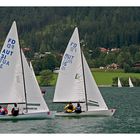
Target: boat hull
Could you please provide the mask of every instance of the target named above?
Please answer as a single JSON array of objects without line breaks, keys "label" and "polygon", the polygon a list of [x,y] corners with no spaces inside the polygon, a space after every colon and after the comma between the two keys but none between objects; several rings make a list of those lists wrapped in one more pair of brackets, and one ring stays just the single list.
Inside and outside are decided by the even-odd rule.
[{"label": "boat hull", "polygon": [[55,116],[62,117],[92,117],[96,116],[94,117],[99,116],[111,116],[115,113],[115,109],[110,109],[108,110],[103,110],[89,111],[78,113],[72,112],[72,113],[58,112],[57,112]]},{"label": "boat hull", "polygon": [[18,116],[6,115],[0,115],[0,120],[39,120],[46,119],[50,119],[55,117],[55,113],[57,113],[55,111],[51,111],[49,112],[41,112],[33,113],[19,114]]}]

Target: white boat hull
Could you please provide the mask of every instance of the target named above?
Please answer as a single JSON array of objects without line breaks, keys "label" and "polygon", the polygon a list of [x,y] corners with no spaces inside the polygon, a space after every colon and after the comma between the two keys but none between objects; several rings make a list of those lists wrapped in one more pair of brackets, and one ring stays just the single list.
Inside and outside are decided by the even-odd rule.
[{"label": "white boat hull", "polygon": [[63,117],[86,117],[90,116],[88,117],[97,116],[111,116],[115,113],[115,109],[111,109],[107,110],[103,110],[89,111],[78,113],[72,112],[72,113],[58,112],[57,112],[55,116],[57,116],[60,117],[58,116]]},{"label": "white boat hull", "polygon": [[18,116],[6,115],[0,115],[0,120],[39,120],[46,119],[50,119],[55,117],[55,113],[57,113],[55,111],[51,111],[49,112],[41,112],[33,113],[19,114]]}]

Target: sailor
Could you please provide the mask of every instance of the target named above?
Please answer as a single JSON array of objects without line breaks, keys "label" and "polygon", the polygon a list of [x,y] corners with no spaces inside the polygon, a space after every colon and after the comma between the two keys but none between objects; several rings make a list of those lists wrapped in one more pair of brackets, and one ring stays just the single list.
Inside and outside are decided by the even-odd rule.
[{"label": "sailor", "polygon": [[19,113],[19,108],[18,108],[16,103],[15,103],[13,108],[12,109],[11,113],[12,113],[13,116],[17,116]]},{"label": "sailor", "polygon": [[64,108],[64,109],[66,113],[70,113],[74,111],[75,109],[75,108],[71,102],[68,103],[70,104],[67,104]]},{"label": "sailor", "polygon": [[8,114],[8,109],[5,107],[3,107],[4,111],[5,111],[5,115]]},{"label": "sailor", "polygon": [[82,112],[80,103],[77,103],[77,105],[75,111],[77,113],[81,113]]},{"label": "sailor", "polygon": [[1,105],[0,107],[0,115],[5,115],[5,111],[3,107]]}]

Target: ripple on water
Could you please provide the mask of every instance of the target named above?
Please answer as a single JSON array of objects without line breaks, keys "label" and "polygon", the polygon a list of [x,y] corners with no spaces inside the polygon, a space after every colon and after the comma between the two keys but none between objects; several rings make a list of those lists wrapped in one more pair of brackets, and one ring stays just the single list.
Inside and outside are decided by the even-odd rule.
[{"label": "ripple on water", "polygon": [[[110,87],[106,88],[100,88],[102,94],[109,108],[115,108],[116,110],[114,116],[110,117],[86,117],[76,118],[72,117],[72,118],[68,117],[62,118],[64,117],[56,117],[55,119],[41,120],[19,121],[14,122],[10,121],[5,122],[3,121],[0,122],[0,133],[76,133],[128,133],[140,133],[140,120],[139,116],[140,112],[140,105],[139,101],[140,97],[140,88],[115,88]],[[55,110],[59,111],[63,110],[63,108],[65,104],[58,104],[52,103],[53,98],[54,88],[52,87],[48,87],[46,91],[47,91],[47,94],[45,95],[45,99],[50,109],[51,110]]]}]

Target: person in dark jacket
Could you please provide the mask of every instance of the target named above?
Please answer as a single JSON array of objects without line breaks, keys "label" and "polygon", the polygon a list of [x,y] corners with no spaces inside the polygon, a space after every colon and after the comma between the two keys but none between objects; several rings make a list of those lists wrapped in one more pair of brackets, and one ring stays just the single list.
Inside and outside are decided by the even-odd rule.
[{"label": "person in dark jacket", "polygon": [[11,112],[13,116],[15,116],[19,115],[19,107],[18,109],[16,102],[14,105],[14,107],[13,107]]},{"label": "person in dark jacket", "polygon": [[77,105],[75,111],[77,113],[81,113],[82,111],[80,103],[77,103]]},{"label": "person in dark jacket", "polygon": [[0,107],[0,115],[5,115],[6,114],[4,109],[1,105]]}]

